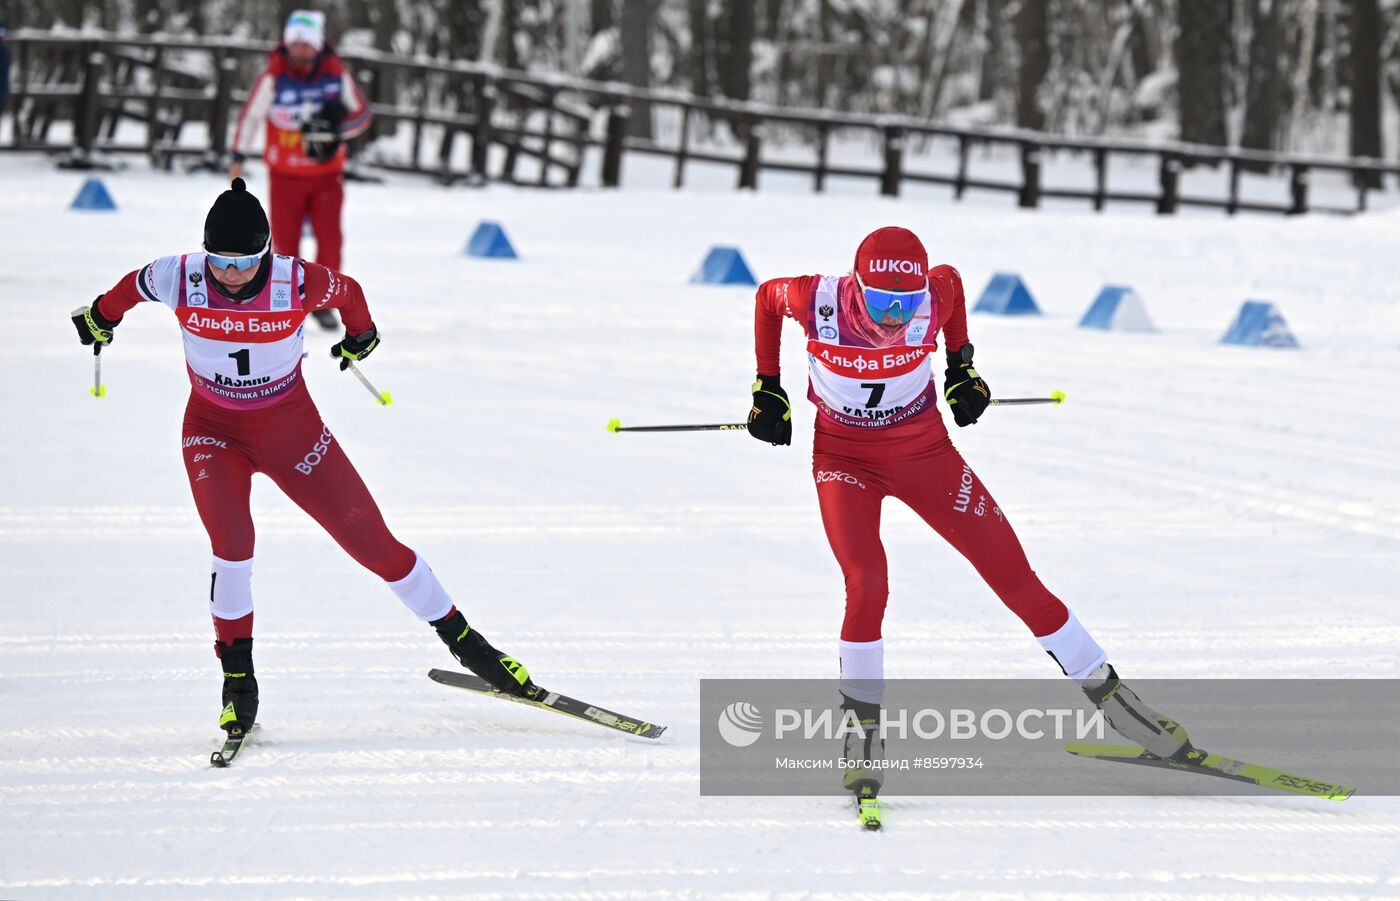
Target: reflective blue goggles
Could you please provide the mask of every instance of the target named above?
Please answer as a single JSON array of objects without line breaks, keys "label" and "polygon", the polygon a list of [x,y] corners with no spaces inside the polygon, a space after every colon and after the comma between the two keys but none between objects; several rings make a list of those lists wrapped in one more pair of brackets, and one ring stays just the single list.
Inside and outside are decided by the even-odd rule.
[{"label": "reflective blue goggles", "polygon": [[930,295],[927,289],[903,292],[888,291],[866,287],[857,275],[857,282],[861,289],[869,315],[875,323],[883,325],[908,324],[919,307],[929,300]]},{"label": "reflective blue goggles", "polygon": [[206,256],[209,264],[212,268],[221,269],[232,267],[238,271],[246,271],[258,266],[267,249],[252,254],[229,256],[206,252]]}]

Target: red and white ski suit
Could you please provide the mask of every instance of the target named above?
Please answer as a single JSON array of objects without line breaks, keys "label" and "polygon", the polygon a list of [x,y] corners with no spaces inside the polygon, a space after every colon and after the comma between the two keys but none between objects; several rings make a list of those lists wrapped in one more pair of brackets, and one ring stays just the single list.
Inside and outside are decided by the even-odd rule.
[{"label": "red and white ski suit", "polygon": [[[943,368],[936,337],[942,332],[947,348],[958,349],[968,342],[964,294],[960,276],[952,266],[933,267],[929,279],[931,297],[902,331],[889,338],[871,326],[854,276],[802,276],[769,280],[757,290],[755,316],[757,370],[760,375],[778,375],[782,317],[794,318],[806,333],[809,367],[809,398],[817,407],[812,468],[826,534],[846,580],[846,608],[842,629],[843,671],[850,670],[851,650],[880,643],[882,620],[888,596],[888,562],[879,535],[881,503],[889,495],[904,502],[969,561],[1007,607],[1017,615],[1070,675],[1103,660],[1063,603],[1034,574],[1006,514],[952,444],[936,404],[937,393],[932,364],[936,358]],[[845,673],[850,678],[882,678],[882,664],[858,665],[860,674]]]},{"label": "red and white ski suit", "polygon": [[385,580],[415,614],[428,621],[446,615],[453,605],[424,562],[391,534],[375,502],[338,440],[324,423],[301,377],[304,318],[318,309],[339,309],[349,334],[362,334],[374,326],[362,289],[354,280],[320,265],[281,255],[270,256],[270,273],[260,293],[244,302],[227,298],[210,275],[202,252],[162,258],[125,276],[97,302],[99,313],[113,322],[142,302],[163,304],[176,314],[181,328],[191,389],[184,416],[182,453],[195,503],[214,552],[210,607],[220,642],[252,636],[251,572],[255,534],[249,504],[252,475],[261,472],[318,522],[353,559]]},{"label": "red and white ski suit", "polygon": [[302,137],[303,123],[332,99],[344,105],[348,116],[340,126],[341,137],[347,141],[363,133],[373,123],[368,101],[343,60],[329,47],[323,49],[309,67],[301,70],[291,62],[286,47],[280,45],[269,54],[267,67],[259,74],[238,117],[231,146],[237,158],[253,154],[259,130],[265,135],[264,157],[269,173],[269,215],[273,248],[277,253],[298,256],[304,220],[308,220],[316,237],[318,262],[334,270],[340,270],[343,242],[341,220],[344,196],[344,167],[348,154],[343,143],[327,161],[307,157]]}]

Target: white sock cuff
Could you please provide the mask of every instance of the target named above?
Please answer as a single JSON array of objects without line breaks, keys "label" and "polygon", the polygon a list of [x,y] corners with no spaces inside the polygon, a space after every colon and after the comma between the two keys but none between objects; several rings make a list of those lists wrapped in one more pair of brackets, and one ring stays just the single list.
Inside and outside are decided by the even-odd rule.
[{"label": "white sock cuff", "polygon": [[841,679],[841,692],[852,699],[875,704],[882,704],[884,692],[883,639],[869,642],[840,641]]},{"label": "white sock cuff", "polygon": [[445,617],[454,603],[422,556],[417,556],[415,564],[409,574],[402,579],[387,583],[389,587],[411,612],[421,620],[429,622]]},{"label": "white sock cuff", "polygon": [[212,574],[211,579],[210,611],[213,616],[225,620],[237,619],[252,613],[254,609],[251,588],[253,557],[240,561],[228,561],[213,555],[211,567]]},{"label": "white sock cuff", "polygon": [[1107,654],[1076,618],[1071,610],[1066,623],[1052,634],[1036,637],[1043,649],[1054,658],[1064,673],[1071,679],[1084,680],[1107,661]]}]

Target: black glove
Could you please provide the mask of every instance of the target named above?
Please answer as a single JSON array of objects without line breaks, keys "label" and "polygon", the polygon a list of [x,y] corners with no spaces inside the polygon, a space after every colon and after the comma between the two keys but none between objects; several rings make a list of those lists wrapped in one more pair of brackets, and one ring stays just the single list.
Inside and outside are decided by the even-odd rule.
[{"label": "black glove", "polygon": [[98,308],[99,296],[91,306],[81,307],[73,312],[71,318],[77,330],[79,339],[84,346],[111,343],[114,339],[114,329],[122,319],[112,321],[103,316]]},{"label": "black glove", "polygon": [[976,423],[991,401],[989,387],[973,367],[972,361],[974,349],[972,344],[967,343],[958,351],[947,352],[948,368],[945,374],[945,385],[944,396],[959,428]]},{"label": "black glove", "polygon": [[775,446],[790,445],[792,432],[790,403],[777,375],[767,376],[759,375],[752,387],[754,397],[753,404],[747,420],[749,435],[759,440],[769,442]]},{"label": "black glove", "polygon": [[352,361],[357,362],[363,360],[379,345],[380,341],[376,328],[371,327],[368,331],[356,336],[352,336],[347,333],[343,339],[332,347],[330,354],[332,358],[340,361],[340,371],[345,371]]},{"label": "black glove", "polygon": [[337,98],[325,102],[319,111],[313,114],[304,121],[302,127],[303,148],[306,155],[320,162],[329,161],[335,154],[341,144],[340,127],[345,117],[346,111],[344,106]]}]

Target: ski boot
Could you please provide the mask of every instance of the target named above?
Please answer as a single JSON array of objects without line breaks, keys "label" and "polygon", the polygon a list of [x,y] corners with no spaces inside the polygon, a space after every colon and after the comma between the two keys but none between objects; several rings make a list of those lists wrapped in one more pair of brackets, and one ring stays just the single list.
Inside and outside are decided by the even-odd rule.
[{"label": "ski boot", "polygon": [[1103,712],[1108,724],[1117,732],[1155,756],[1166,760],[1185,761],[1195,752],[1186,730],[1179,723],[1147,706],[1118,676],[1112,665],[1105,663],[1086,679],[1080,681],[1081,688],[1092,703]]},{"label": "ski boot", "polygon": [[224,678],[222,692],[223,707],[219,722],[220,727],[231,734],[235,732],[247,733],[252,727],[257,717],[259,697],[252,659],[252,638],[237,638],[230,644],[216,643],[216,650],[221,660]]},{"label": "ski boot", "polygon": [[460,664],[504,694],[522,697],[535,688],[524,665],[494,648],[479,632],[470,627],[462,613],[454,608],[447,616],[431,623],[439,636]]},{"label": "ski boot", "polygon": [[853,793],[860,823],[865,829],[873,831],[881,828],[881,814],[877,796],[883,781],[883,770],[865,764],[884,760],[884,742],[879,733],[880,705],[854,700],[842,694],[842,720],[847,721],[853,717],[860,726],[860,732],[847,732],[844,741],[843,756],[847,762],[842,788]]}]

